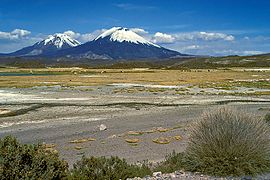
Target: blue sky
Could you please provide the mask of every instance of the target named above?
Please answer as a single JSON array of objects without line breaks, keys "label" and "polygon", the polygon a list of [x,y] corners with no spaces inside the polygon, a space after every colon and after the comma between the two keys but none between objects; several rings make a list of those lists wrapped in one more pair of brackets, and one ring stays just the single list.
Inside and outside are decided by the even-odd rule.
[{"label": "blue sky", "polygon": [[63,0],[0,0],[0,52],[10,52],[32,44],[51,34],[57,33],[67,33],[78,40],[84,42],[91,40],[100,33],[106,29],[116,26],[120,26],[132,28],[141,35],[150,40],[165,47],[173,49],[185,53],[208,55],[223,55],[236,54],[243,55],[270,52],[270,17],[269,13],[270,1],[266,0],[167,0],[92,0],[77,0],[75,1]]}]

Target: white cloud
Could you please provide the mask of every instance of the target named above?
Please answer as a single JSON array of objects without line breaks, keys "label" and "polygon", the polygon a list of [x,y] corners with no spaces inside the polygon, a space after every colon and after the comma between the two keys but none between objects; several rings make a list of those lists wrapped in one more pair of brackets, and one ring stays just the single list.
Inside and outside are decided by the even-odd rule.
[{"label": "white cloud", "polygon": [[11,37],[12,37],[10,33],[6,32],[1,32],[0,30],[0,39],[11,39]]},{"label": "white cloud", "polygon": [[186,50],[195,50],[203,48],[202,47],[198,45],[192,45],[184,47],[181,49]]},{"label": "white cloud", "polygon": [[179,33],[174,35],[174,37],[178,40],[186,41],[191,40],[196,40],[213,41],[222,40],[227,41],[231,41],[235,40],[235,37],[233,35],[223,34],[225,33],[208,32],[192,32],[188,33]]},{"label": "white cloud", "polygon": [[154,34],[152,41],[155,43],[173,43],[175,41],[175,37],[172,36],[172,35],[159,32],[158,32]]},{"label": "white cloud", "polygon": [[226,49],[224,50],[215,50],[211,52],[212,55],[219,56],[234,55],[246,56],[255,55],[267,53],[263,51],[249,50],[242,50],[230,49]]},{"label": "white cloud", "polygon": [[12,31],[11,34],[14,35],[18,35],[19,37],[23,37],[31,34],[31,32],[27,30],[20,29],[16,29]]},{"label": "white cloud", "polygon": [[79,33],[77,33],[70,30],[66,31],[62,34],[65,34],[69,36],[74,39],[76,39],[80,37],[82,35]]},{"label": "white cloud", "polygon": [[252,39],[258,42],[265,41],[270,41],[270,37],[268,36],[256,36],[258,37],[255,37]]},{"label": "white cloud", "polygon": [[148,34],[148,31],[145,30],[140,28],[131,28],[130,30],[138,34],[143,35]]},{"label": "white cloud", "polygon": [[179,33],[169,34],[158,32],[153,35],[152,36],[151,40],[155,43],[159,43],[163,44],[180,42],[181,41],[214,41],[226,41],[230,42],[235,40],[235,37],[232,35],[222,33],[212,32],[195,32]]},{"label": "white cloud", "polygon": [[138,5],[127,3],[122,3],[118,4],[115,4],[115,6],[121,9],[126,10],[152,10],[157,8],[153,6],[144,6]]},{"label": "white cloud", "polygon": [[82,35],[81,39],[82,41],[83,42],[90,41],[94,39],[102,33],[106,31],[108,29],[99,29],[92,32],[83,34]]},{"label": "white cloud", "polygon": [[93,40],[96,36],[91,33],[85,33],[87,34],[82,34],[78,39],[79,41],[83,43],[86,42]]},{"label": "white cloud", "polygon": [[90,41],[94,39],[101,33],[105,31],[105,29],[100,29],[102,30],[96,30],[92,32],[88,33],[85,33],[83,34],[69,30],[64,32],[63,33],[70,36],[72,38],[77,40],[82,43],[84,43]]},{"label": "white cloud", "polygon": [[31,34],[31,32],[27,30],[19,29],[14,29],[14,30],[10,32],[6,32],[0,31],[0,39],[15,40],[23,38]]},{"label": "white cloud", "polygon": [[214,33],[200,32],[198,37],[203,39],[206,40],[218,40],[220,39],[228,41],[232,41],[234,40],[234,36],[225,34],[223,33]]},{"label": "white cloud", "polygon": [[263,54],[267,52],[253,50],[249,50],[247,51],[243,51],[242,54],[245,55],[252,55]]}]

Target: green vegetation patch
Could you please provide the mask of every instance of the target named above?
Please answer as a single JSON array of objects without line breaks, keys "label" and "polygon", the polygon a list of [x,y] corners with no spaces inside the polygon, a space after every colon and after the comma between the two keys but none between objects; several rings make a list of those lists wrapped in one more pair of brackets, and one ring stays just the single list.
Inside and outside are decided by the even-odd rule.
[{"label": "green vegetation patch", "polygon": [[[69,172],[67,163],[59,158],[58,153],[54,148],[56,144],[32,145],[28,145],[20,144],[15,138],[8,136],[0,140],[0,179],[76,179],[91,179],[95,180],[112,179],[123,179],[137,177],[144,177],[158,171],[165,173],[169,173],[181,170],[192,172],[199,172],[206,175],[226,177],[239,177],[249,175],[253,176],[270,172],[270,143],[269,139],[270,131],[269,127],[270,117],[269,113],[265,116],[264,120],[258,118],[226,107],[222,107],[204,113],[198,121],[191,125],[188,133],[190,134],[187,148],[185,152],[179,153],[174,152],[166,157],[165,161],[161,162],[156,165],[144,163],[138,164],[128,164],[126,160],[115,157],[105,158],[107,157],[84,157],[75,163],[73,168]],[[173,141],[181,141],[183,138],[179,135],[155,138],[153,142],[159,144],[167,144]],[[126,134],[132,136],[142,135],[140,133],[162,133],[167,132],[168,128],[158,128],[145,131],[130,131]],[[81,146],[76,143],[82,143],[95,140],[91,138],[81,139],[70,141],[76,144],[75,149],[78,155],[82,155],[85,147]],[[137,147],[140,140],[136,138],[128,138],[124,140],[131,146]],[[176,126],[168,130],[181,128],[181,126]]]},{"label": "green vegetation patch", "polygon": [[150,175],[152,172],[149,167],[145,164],[137,165],[132,164],[128,164],[124,159],[121,159],[117,157],[112,157],[108,158],[102,157],[93,157],[85,158],[87,157],[82,157],[82,159],[76,163],[74,165],[73,169],[71,170],[71,174],[69,179],[73,180],[82,179],[94,180],[115,179],[125,179],[135,177],[143,177],[147,175]]},{"label": "green vegetation patch", "polygon": [[0,179],[63,179],[67,177],[68,173],[68,166],[66,162],[59,159],[58,153],[54,151],[48,150],[48,147],[41,145],[23,145],[18,142],[15,138],[8,136],[0,140]]},{"label": "green vegetation patch", "polygon": [[264,118],[265,121],[270,124],[270,113],[267,113]]}]

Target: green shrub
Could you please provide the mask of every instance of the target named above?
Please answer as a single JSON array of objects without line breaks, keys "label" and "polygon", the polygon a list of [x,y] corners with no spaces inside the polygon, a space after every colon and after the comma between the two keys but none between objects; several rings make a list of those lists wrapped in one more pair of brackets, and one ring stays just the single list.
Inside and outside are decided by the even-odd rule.
[{"label": "green shrub", "polygon": [[170,173],[178,170],[185,169],[186,162],[185,153],[176,153],[174,150],[174,152],[166,156],[165,161],[164,161],[160,163],[155,167],[154,167],[153,171],[156,172],[161,171],[163,173]]},{"label": "green shrub", "polygon": [[264,118],[264,120],[268,123],[270,123],[270,113],[267,113]]},{"label": "green shrub", "polygon": [[17,61],[17,60],[8,64],[9,66],[13,66],[21,68],[44,68],[47,66],[44,63],[38,60],[24,60],[20,59],[20,60]]},{"label": "green shrub", "polygon": [[67,163],[59,159],[58,154],[46,150],[44,146],[40,145],[23,145],[18,142],[14,137],[8,136],[0,140],[0,179],[60,179],[65,179],[67,176]]},{"label": "green shrub", "polygon": [[106,158],[104,157],[88,157],[90,158],[83,157],[81,160],[74,164],[74,168],[71,170],[71,174],[69,179],[85,179],[94,180],[115,179],[125,179],[131,177],[143,177],[151,174],[151,170],[144,164],[140,166],[138,165],[131,165],[127,163],[124,159],[120,159],[117,157]]},{"label": "green shrub", "polygon": [[190,139],[186,152],[187,153],[185,165],[185,169],[192,171],[198,171],[206,174],[222,176],[226,176],[231,175],[235,176],[248,175],[254,175],[256,174],[270,171],[270,154],[269,127],[265,122],[240,112],[223,107],[223,108],[209,112],[204,113],[200,121],[199,121],[192,127]]}]

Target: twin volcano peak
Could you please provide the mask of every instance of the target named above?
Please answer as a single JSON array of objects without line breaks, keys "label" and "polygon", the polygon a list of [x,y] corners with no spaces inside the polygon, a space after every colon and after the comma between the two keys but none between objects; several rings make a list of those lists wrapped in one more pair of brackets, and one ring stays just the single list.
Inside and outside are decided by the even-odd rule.
[{"label": "twin volcano peak", "polygon": [[142,59],[162,59],[183,56],[187,56],[184,54],[182,54],[176,51],[170,50],[155,44],[149,41],[143,37],[138,34],[132,29],[125,28],[121,27],[114,27],[101,33],[98,37],[91,41],[81,44],[76,40],[71,37],[67,34],[56,33],[56,34],[48,36],[47,38],[31,46],[22,49],[12,53],[5,55],[8,56],[26,56],[45,57],[60,58],[64,57],[74,59],[123,59],[127,60]]},{"label": "twin volcano peak", "polygon": [[104,39],[109,39],[110,41],[127,42],[138,44],[142,44],[146,45],[153,46],[160,48],[160,46],[153,43],[149,41],[148,41],[144,38],[133,31],[127,28],[119,27],[114,27],[106,31],[101,34],[96,38],[95,37],[94,41],[98,41]]}]

